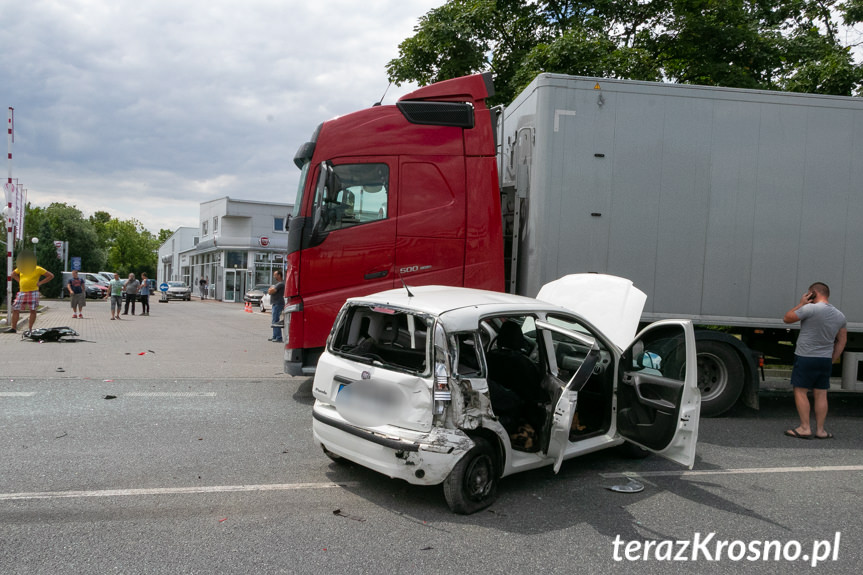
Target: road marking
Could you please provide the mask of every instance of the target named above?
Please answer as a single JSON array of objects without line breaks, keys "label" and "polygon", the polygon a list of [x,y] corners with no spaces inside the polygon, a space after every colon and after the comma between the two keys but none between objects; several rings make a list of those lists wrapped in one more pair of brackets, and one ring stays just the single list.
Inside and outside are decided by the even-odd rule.
[{"label": "road marking", "polygon": [[127,397],[216,397],[216,392],[131,392],[124,394]]},{"label": "road marking", "polygon": [[90,491],[26,492],[18,493],[0,494],[0,501],[42,499],[53,499],[95,497],[141,496],[164,495],[227,493],[279,491],[325,489],[356,486],[360,482],[331,483],[321,483],[270,484],[256,485],[212,486],[136,489],[98,490]]},{"label": "road marking", "polygon": [[37,392],[0,392],[0,397],[29,397],[34,396]]},{"label": "road marking", "polygon": [[789,467],[757,468],[724,469],[710,470],[653,471],[643,472],[601,473],[599,475],[604,478],[647,477],[691,477],[717,475],[756,474],[788,473],[819,472],[863,471],[863,465],[852,465],[850,466],[811,466]]}]

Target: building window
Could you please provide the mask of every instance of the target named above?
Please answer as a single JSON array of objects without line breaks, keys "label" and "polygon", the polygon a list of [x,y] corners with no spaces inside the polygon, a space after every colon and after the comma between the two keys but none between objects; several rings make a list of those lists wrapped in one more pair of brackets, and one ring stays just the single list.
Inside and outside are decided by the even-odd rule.
[{"label": "building window", "polygon": [[216,217],[213,217],[213,233],[216,234],[214,233],[218,232],[218,220],[219,220],[218,216],[214,216]]},{"label": "building window", "polygon": [[203,221],[201,225],[202,235],[203,236],[207,236],[208,234],[208,223],[207,221]]},{"label": "building window", "polygon": [[[194,237],[193,238],[193,246],[197,246],[199,242],[199,238],[200,237],[196,236]],[[173,250],[173,245],[172,247],[172,252]]]},{"label": "building window", "polygon": [[273,230],[279,232],[285,232],[285,217],[274,217],[274,225]]},{"label": "building window", "polygon": [[247,252],[233,251],[226,252],[227,263],[226,267],[230,268],[247,269],[247,258],[248,254]]}]

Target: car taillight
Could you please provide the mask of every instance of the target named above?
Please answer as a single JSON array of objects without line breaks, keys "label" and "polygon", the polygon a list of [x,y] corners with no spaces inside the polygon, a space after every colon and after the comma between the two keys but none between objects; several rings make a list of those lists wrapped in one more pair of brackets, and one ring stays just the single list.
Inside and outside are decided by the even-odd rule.
[{"label": "car taillight", "polygon": [[450,387],[450,372],[448,366],[448,359],[446,351],[446,335],[442,326],[438,323],[435,327],[435,344],[433,396],[434,404],[434,411],[435,415],[441,415],[445,412],[447,405],[452,400],[452,395]]},{"label": "car taillight", "polygon": [[434,389],[433,390],[435,415],[443,414],[446,408],[446,403],[451,402],[451,392],[449,386],[449,374],[444,363],[435,363]]}]

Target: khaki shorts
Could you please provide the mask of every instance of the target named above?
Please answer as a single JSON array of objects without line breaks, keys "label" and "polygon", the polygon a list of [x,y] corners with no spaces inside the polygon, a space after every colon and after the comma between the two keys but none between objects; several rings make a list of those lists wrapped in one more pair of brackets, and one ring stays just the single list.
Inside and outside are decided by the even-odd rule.
[{"label": "khaki shorts", "polygon": [[72,293],[71,296],[71,306],[73,309],[78,308],[83,308],[86,304],[86,293]]}]

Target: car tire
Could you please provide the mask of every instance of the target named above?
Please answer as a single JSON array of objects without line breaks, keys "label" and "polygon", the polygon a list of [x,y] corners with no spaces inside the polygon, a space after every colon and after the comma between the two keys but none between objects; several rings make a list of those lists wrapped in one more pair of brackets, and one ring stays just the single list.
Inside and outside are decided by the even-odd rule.
[{"label": "car tire", "polygon": [[712,417],[720,415],[732,407],[740,396],[744,381],[744,366],[739,356],[730,346],[720,342],[706,340],[697,342],[698,388],[701,393],[701,404],[700,415],[707,417]]},{"label": "car tire", "polygon": [[499,477],[498,466],[496,456],[488,441],[480,437],[473,437],[474,445],[458,462],[443,483],[445,497],[448,505],[453,512],[459,514],[472,514],[489,506],[497,499],[497,485]]},{"label": "car tire", "polygon": [[332,461],[340,465],[347,465],[351,463],[350,461],[328,450],[322,446],[322,449],[325,455]]}]

